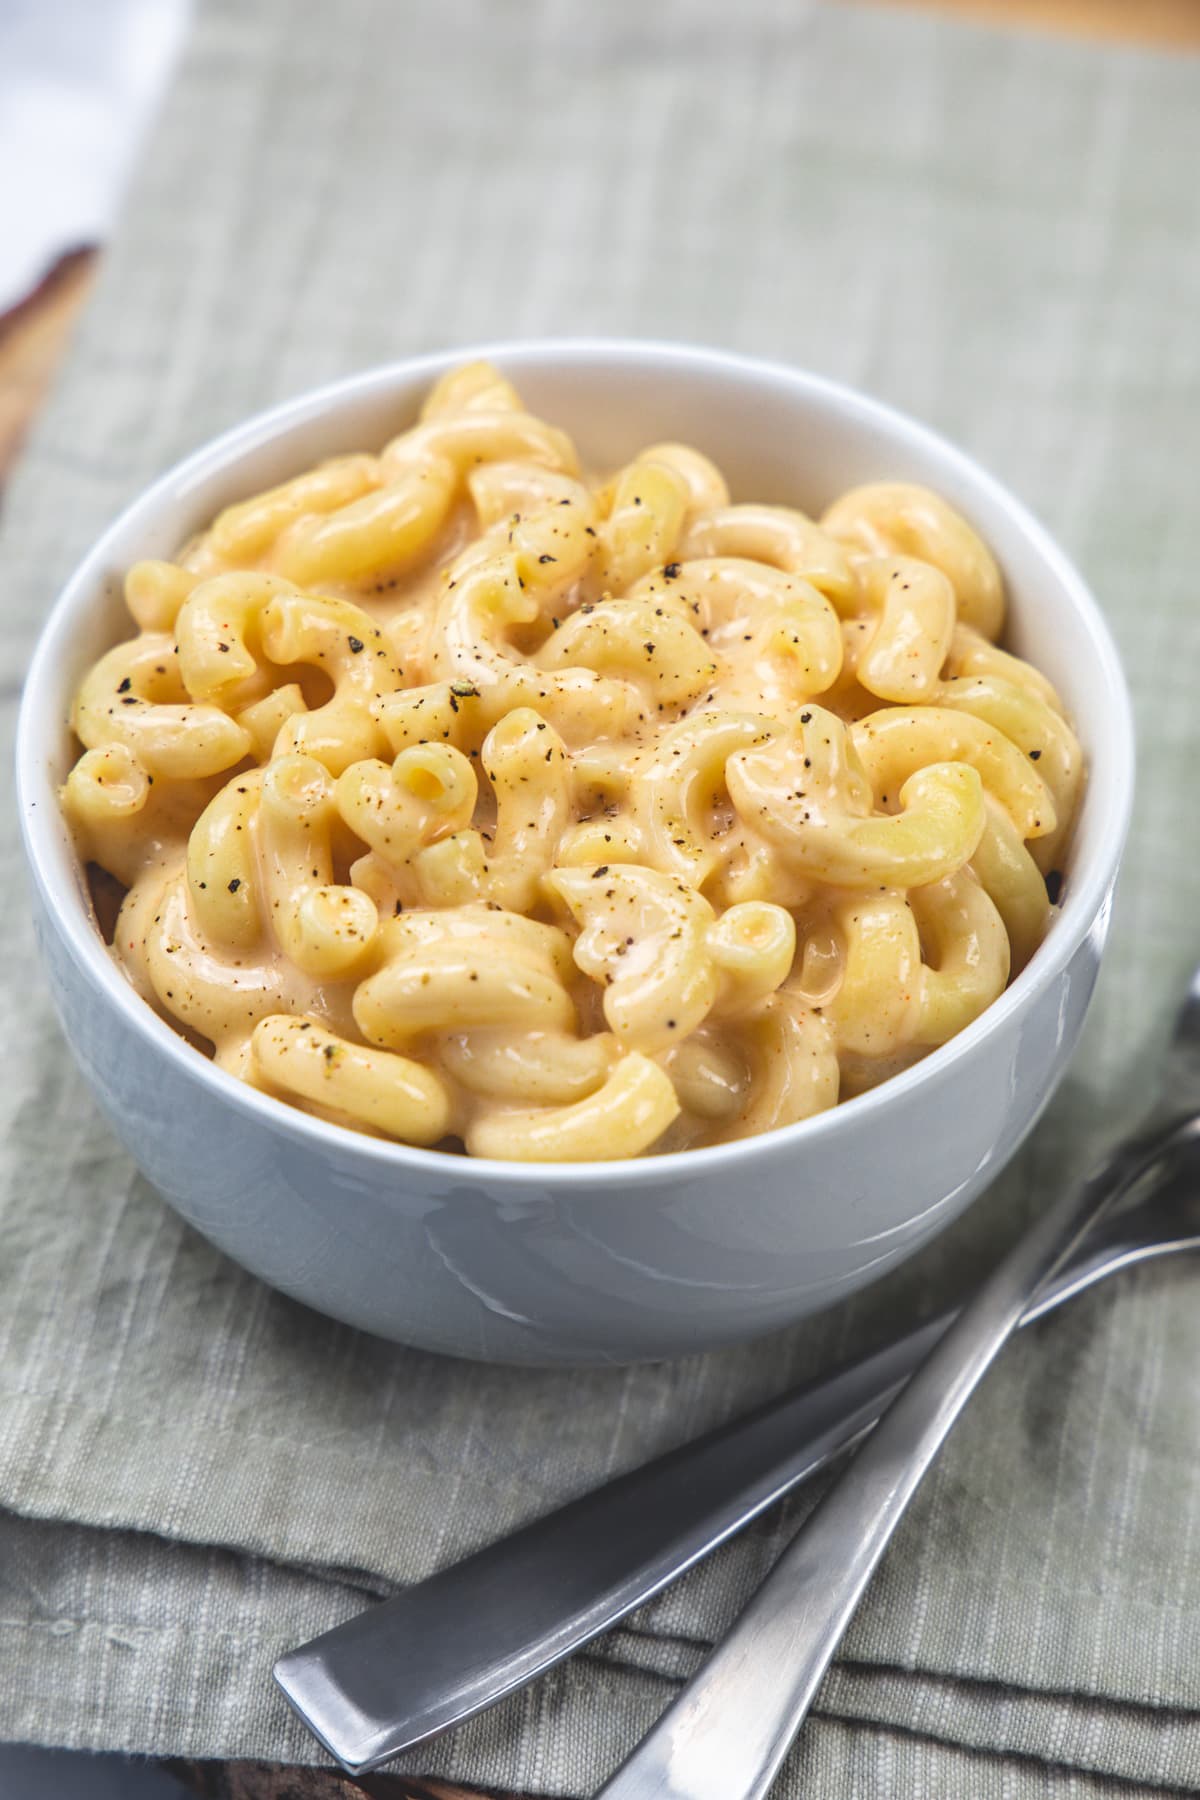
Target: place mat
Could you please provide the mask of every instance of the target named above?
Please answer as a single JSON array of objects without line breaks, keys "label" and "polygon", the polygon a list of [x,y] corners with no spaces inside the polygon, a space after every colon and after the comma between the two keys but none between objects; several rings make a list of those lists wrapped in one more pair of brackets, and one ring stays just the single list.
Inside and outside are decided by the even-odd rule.
[{"label": "place mat", "polygon": [[[210,1249],[154,1197],[95,1115],[43,996],[6,808],[0,898],[0,1532],[0,1736],[174,1755],[320,1760],[268,1679],[274,1656],[368,1601],[930,1310],[970,1280],[1152,1090],[1153,1052],[1200,938],[1195,818],[1200,532],[1195,496],[1200,392],[1200,62],[1002,34],[852,5],[670,0],[658,7],[476,0],[454,7],[207,0],[59,390],[5,499],[0,690],[10,735],[20,669],[62,578],[117,507],[181,453],[259,406],[349,370],[437,345],[542,332],[621,332],[710,342],[781,357],[851,381],[930,419],[1030,501],[1088,574],[1116,630],[1135,692],[1142,760],[1133,833],[1109,954],[1083,1049],[1045,1121],[1004,1179],[918,1263],[821,1319],[758,1344],[657,1368],[543,1373],[457,1365],[352,1333],[265,1289]],[[870,1592],[778,1791],[793,1795],[1089,1795],[1192,1791],[1200,1766],[1200,1322],[1188,1266],[1125,1277],[1014,1343],[955,1433]],[[408,1759],[407,1767],[498,1790],[567,1797],[592,1792],[751,1592],[800,1514],[802,1500],[765,1520],[609,1637],[494,1713]]]}]

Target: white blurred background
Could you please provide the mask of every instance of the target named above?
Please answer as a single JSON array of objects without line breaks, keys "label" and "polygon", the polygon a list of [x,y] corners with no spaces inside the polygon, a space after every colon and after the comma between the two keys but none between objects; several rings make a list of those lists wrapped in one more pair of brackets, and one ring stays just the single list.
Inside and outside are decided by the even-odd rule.
[{"label": "white blurred background", "polygon": [[145,130],[161,98],[184,37],[192,0],[0,0],[0,227],[0,316],[27,296],[66,252],[104,241]]}]

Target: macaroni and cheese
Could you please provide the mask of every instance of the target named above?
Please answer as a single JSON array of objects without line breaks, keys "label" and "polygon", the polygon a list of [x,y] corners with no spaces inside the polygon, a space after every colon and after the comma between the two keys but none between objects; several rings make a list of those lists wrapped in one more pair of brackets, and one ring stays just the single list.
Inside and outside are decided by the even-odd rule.
[{"label": "macaroni and cheese", "polygon": [[437,382],[416,424],[376,454],[344,455],[225,511],[173,560],[138,563],[124,583],[137,634],[106,653],[80,684],[72,720],[83,750],[62,791],[80,855],[121,884],[111,951],[145,1000],[232,1075],[326,1119],[387,1138],[511,1160],[609,1159],[724,1142],[804,1119],[904,1068],[974,1020],[1034,952],[1045,930],[1083,777],[1080,748],[1050,683],[999,646],[1005,601],[998,566],[969,524],[931,491],[887,481],[845,493],[817,521],[785,506],[732,503],[720,471],[697,449],[659,442],[606,480],[585,477],[568,436],[525,411],[515,389],[491,366],[472,363]]}]

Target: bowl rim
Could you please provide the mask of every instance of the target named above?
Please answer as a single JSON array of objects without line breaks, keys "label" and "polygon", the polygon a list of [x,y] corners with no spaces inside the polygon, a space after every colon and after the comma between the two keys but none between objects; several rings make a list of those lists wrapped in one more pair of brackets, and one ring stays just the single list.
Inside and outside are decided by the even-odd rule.
[{"label": "bowl rim", "polygon": [[45,765],[44,734],[52,707],[56,662],[80,608],[93,601],[112,544],[140,518],[147,524],[161,507],[177,504],[229,462],[324,414],[481,358],[515,371],[556,361],[687,367],[707,375],[766,382],[849,415],[853,422],[938,458],[1005,515],[1083,621],[1102,687],[1114,776],[1092,860],[1069,882],[1055,928],[1017,977],[968,1027],[910,1067],[869,1090],[803,1120],[731,1142],[632,1159],[640,1183],[668,1185],[762,1157],[801,1152],[807,1142],[863,1127],[967,1059],[1055,980],[1107,912],[1131,814],[1134,778],[1134,732],[1130,695],[1110,628],[1082,575],[1024,503],[967,452],[921,421],[840,381],[779,361],[692,343],[604,336],[548,336],[465,345],[394,360],[326,383],[253,415],[192,450],[144,489],[114,518],[67,579],[38,636],[25,683],[16,731],[17,808],[28,866],[65,946],[78,967],[145,1043],[248,1117],[276,1134],[393,1170],[442,1177],[456,1169],[487,1184],[617,1186],[629,1180],[630,1160],[528,1162],[461,1156],[369,1136],[321,1119],[247,1084],[210,1061],[143,1001],[109,953],[75,884],[60,884],[53,875],[59,807],[37,803],[57,796]]}]

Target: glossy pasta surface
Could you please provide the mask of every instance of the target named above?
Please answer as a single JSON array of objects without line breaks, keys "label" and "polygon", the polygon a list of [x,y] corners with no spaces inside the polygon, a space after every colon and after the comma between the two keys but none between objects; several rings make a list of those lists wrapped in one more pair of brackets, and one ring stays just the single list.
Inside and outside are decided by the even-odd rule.
[{"label": "glossy pasta surface", "polygon": [[732,502],[721,472],[695,448],[657,443],[615,474],[590,479],[563,431],[532,416],[497,370],[473,363],[437,383],[416,424],[378,452],[343,456],[226,510],[173,561],[136,564],[124,590],[137,629],[83,678],[71,721],[83,748],[62,793],[81,857],[120,885],[112,953],[146,1001],[231,1074],[322,1118],[400,1142],[511,1160],[604,1160],[730,1141],[798,1121],[885,1080],[961,1030],[1000,994],[1043,937],[1083,779],[1081,749],[1048,681],[1002,648],[1004,586],[992,556],[966,521],[929,490],[885,481],[844,494],[818,521],[790,508]]}]

